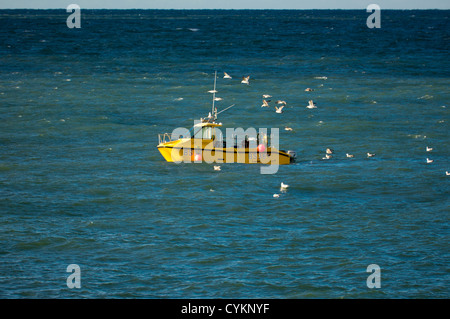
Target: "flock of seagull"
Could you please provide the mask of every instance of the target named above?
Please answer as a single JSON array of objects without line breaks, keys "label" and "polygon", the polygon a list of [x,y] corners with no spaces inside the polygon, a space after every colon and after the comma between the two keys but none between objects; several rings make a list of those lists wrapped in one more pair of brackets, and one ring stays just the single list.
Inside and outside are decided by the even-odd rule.
[{"label": "flock of seagull", "polygon": [[[279,106],[275,106],[275,112],[280,114],[283,113],[283,109],[286,105],[286,101],[281,100],[277,100],[276,103]],[[270,98],[273,96],[264,93],[261,107],[270,107],[269,102],[271,102]],[[250,75],[246,76],[243,76],[240,83],[249,85],[250,83]],[[313,109],[313,108],[317,108],[317,105],[312,101],[314,100],[309,100],[308,105],[306,105],[306,108]],[[223,78],[226,79],[232,79],[232,76],[225,72]],[[310,88],[306,88],[305,91],[308,92],[314,91],[314,90]],[[218,91],[209,91],[207,92],[213,93]],[[322,79],[326,79],[326,77],[319,77]]]},{"label": "flock of seagull", "polygon": [[[277,100],[276,103],[279,106],[275,106],[275,113],[283,113],[283,108],[287,105],[286,101],[282,100]],[[268,94],[263,94],[262,97],[263,98],[261,107],[271,107],[270,104],[272,96]],[[334,153],[334,150],[330,148],[326,148],[325,155],[322,159],[325,160],[331,159]],[[316,104],[313,100],[309,100],[305,108],[312,109],[318,108]],[[241,83],[249,85],[250,83],[250,75],[242,77]],[[282,181],[280,189],[281,192],[285,192],[290,185],[284,184]],[[233,79],[228,73],[224,72],[223,79]],[[366,154],[368,159],[369,158],[373,157],[377,154],[368,152]],[[435,161],[426,157],[426,163],[430,164]],[[346,158],[354,158],[353,154],[346,153]],[[304,92],[311,92],[315,90],[307,87]],[[427,152],[432,152],[433,148],[427,146],[426,149]],[[221,171],[220,166],[214,166],[214,170]],[[293,129],[289,127],[285,127],[285,131],[292,131]],[[279,198],[281,194],[274,194],[273,197],[275,198]],[[446,170],[446,175],[450,177],[450,172]],[[316,77],[319,79],[328,79],[325,77]],[[214,98],[218,101],[223,100],[220,98]],[[218,92],[216,91],[208,91],[211,93]]]},{"label": "flock of seagull", "polygon": [[[328,159],[332,158],[332,154],[334,154],[334,150],[330,148],[326,148],[325,153],[325,157],[322,158],[324,159]],[[285,184],[281,182],[280,192],[284,194],[289,186],[290,185]],[[427,156],[426,160],[426,164],[430,164],[434,162],[434,160],[430,159]],[[373,157],[377,154],[373,153],[369,153],[368,151],[367,156],[368,158]],[[433,148],[426,146],[426,152],[430,152],[433,151]],[[276,193],[272,195],[275,198],[279,198],[282,194]],[[349,158],[354,158],[353,154],[346,153],[346,157]],[[450,172],[446,170],[446,176],[450,176]]]},{"label": "flock of seagull", "polygon": [[[280,106],[275,106],[275,112],[278,113],[283,113],[283,109],[286,105],[287,104],[286,101],[282,100],[278,100],[277,99],[276,104]],[[261,107],[270,107],[269,102],[271,102],[270,98],[273,96],[267,94],[263,94],[263,99]],[[312,101],[314,100],[309,100],[308,105],[305,107],[310,109],[317,108],[316,104]]]},{"label": "flock of seagull", "polygon": [[[328,160],[326,159],[330,159],[334,156],[331,154],[334,154],[334,150],[330,148],[326,148],[325,155],[326,156],[321,159]],[[375,157],[376,154],[374,153],[367,152],[367,158]],[[354,158],[354,155],[352,154],[346,153],[346,157],[349,158]]]}]

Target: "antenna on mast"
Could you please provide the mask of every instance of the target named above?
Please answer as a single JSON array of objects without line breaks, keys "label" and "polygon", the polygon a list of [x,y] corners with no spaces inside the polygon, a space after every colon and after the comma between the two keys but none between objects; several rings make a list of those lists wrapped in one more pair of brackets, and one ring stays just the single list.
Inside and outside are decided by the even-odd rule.
[{"label": "antenna on mast", "polygon": [[234,106],[236,105],[234,104],[230,106],[217,113],[217,108],[216,111],[216,118],[217,116],[217,115],[229,109]]}]

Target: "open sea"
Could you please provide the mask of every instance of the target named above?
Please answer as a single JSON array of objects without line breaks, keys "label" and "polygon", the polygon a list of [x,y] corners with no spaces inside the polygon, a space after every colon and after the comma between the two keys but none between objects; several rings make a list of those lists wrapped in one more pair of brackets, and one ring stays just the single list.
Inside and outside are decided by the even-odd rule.
[{"label": "open sea", "polygon": [[[367,28],[367,10],[81,10],[81,28],[68,28],[66,21],[71,13],[62,10],[0,10],[0,298],[175,298],[267,298],[271,299],[450,298],[449,240],[450,150],[450,10],[381,10],[381,28]],[[218,110],[236,104],[218,117],[228,128],[280,128],[280,149],[297,151],[297,163],[281,166],[275,174],[261,174],[261,165],[221,164],[221,172],[206,163],[167,163],[157,150],[158,134],[189,127],[210,111],[214,74],[217,70]],[[81,287],[70,288],[68,265],[79,265]],[[262,94],[272,94],[271,108],[262,108]],[[275,100],[287,101],[282,114],[275,113]],[[327,146],[335,150],[332,159],[323,159]],[[379,265],[380,272],[366,271],[371,264]],[[241,78],[250,74],[250,85],[241,84]],[[309,100],[313,100],[318,108],[306,109]],[[280,192],[281,182],[291,185],[286,191]],[[379,288],[368,285],[371,280],[380,283]],[[233,76],[224,80],[223,71]],[[368,159],[367,152],[377,154]]]}]

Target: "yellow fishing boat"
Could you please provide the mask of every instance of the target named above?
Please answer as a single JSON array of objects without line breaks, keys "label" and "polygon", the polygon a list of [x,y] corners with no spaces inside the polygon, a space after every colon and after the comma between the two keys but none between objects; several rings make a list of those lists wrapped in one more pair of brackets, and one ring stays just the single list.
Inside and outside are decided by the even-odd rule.
[{"label": "yellow fishing boat", "polygon": [[207,117],[195,122],[193,127],[189,130],[180,128],[176,130],[171,134],[167,133],[159,134],[159,144],[156,146],[164,158],[168,162],[174,162],[178,163],[182,162],[193,163],[203,162],[210,163],[233,163],[282,165],[289,164],[295,161],[296,155],[294,151],[284,151],[277,148],[272,133],[269,137],[264,130],[257,133],[255,129],[231,129],[231,138],[228,134],[230,129],[227,129],[227,139],[224,140],[220,128],[223,124],[216,122],[218,114],[234,106],[234,104],[218,113],[214,105],[216,89],[216,73],[214,81],[213,100],[212,110]]}]

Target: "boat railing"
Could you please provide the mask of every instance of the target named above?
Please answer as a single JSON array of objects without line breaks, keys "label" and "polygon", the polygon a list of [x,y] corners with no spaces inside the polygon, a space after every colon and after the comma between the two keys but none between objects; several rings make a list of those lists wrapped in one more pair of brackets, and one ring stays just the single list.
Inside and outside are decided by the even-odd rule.
[{"label": "boat railing", "polygon": [[166,133],[162,134],[158,134],[159,144],[170,142],[172,141],[171,133]]},{"label": "boat railing", "polygon": [[[170,133],[164,133],[162,134],[158,134],[159,144],[167,143],[172,141],[172,134]],[[214,147],[220,147],[222,144],[224,148],[226,144],[226,143],[223,139],[222,135],[217,139],[213,138],[214,140]],[[267,145],[265,146],[269,146],[273,147],[272,142],[273,135],[271,133],[270,138],[268,142],[267,137],[265,137],[265,142],[263,137],[263,141],[260,141],[258,137],[257,142],[258,143],[263,143]],[[242,147],[249,147],[249,142],[246,138],[246,140],[242,142]],[[237,138],[233,133],[232,137],[235,142],[235,147],[237,147]]]}]

